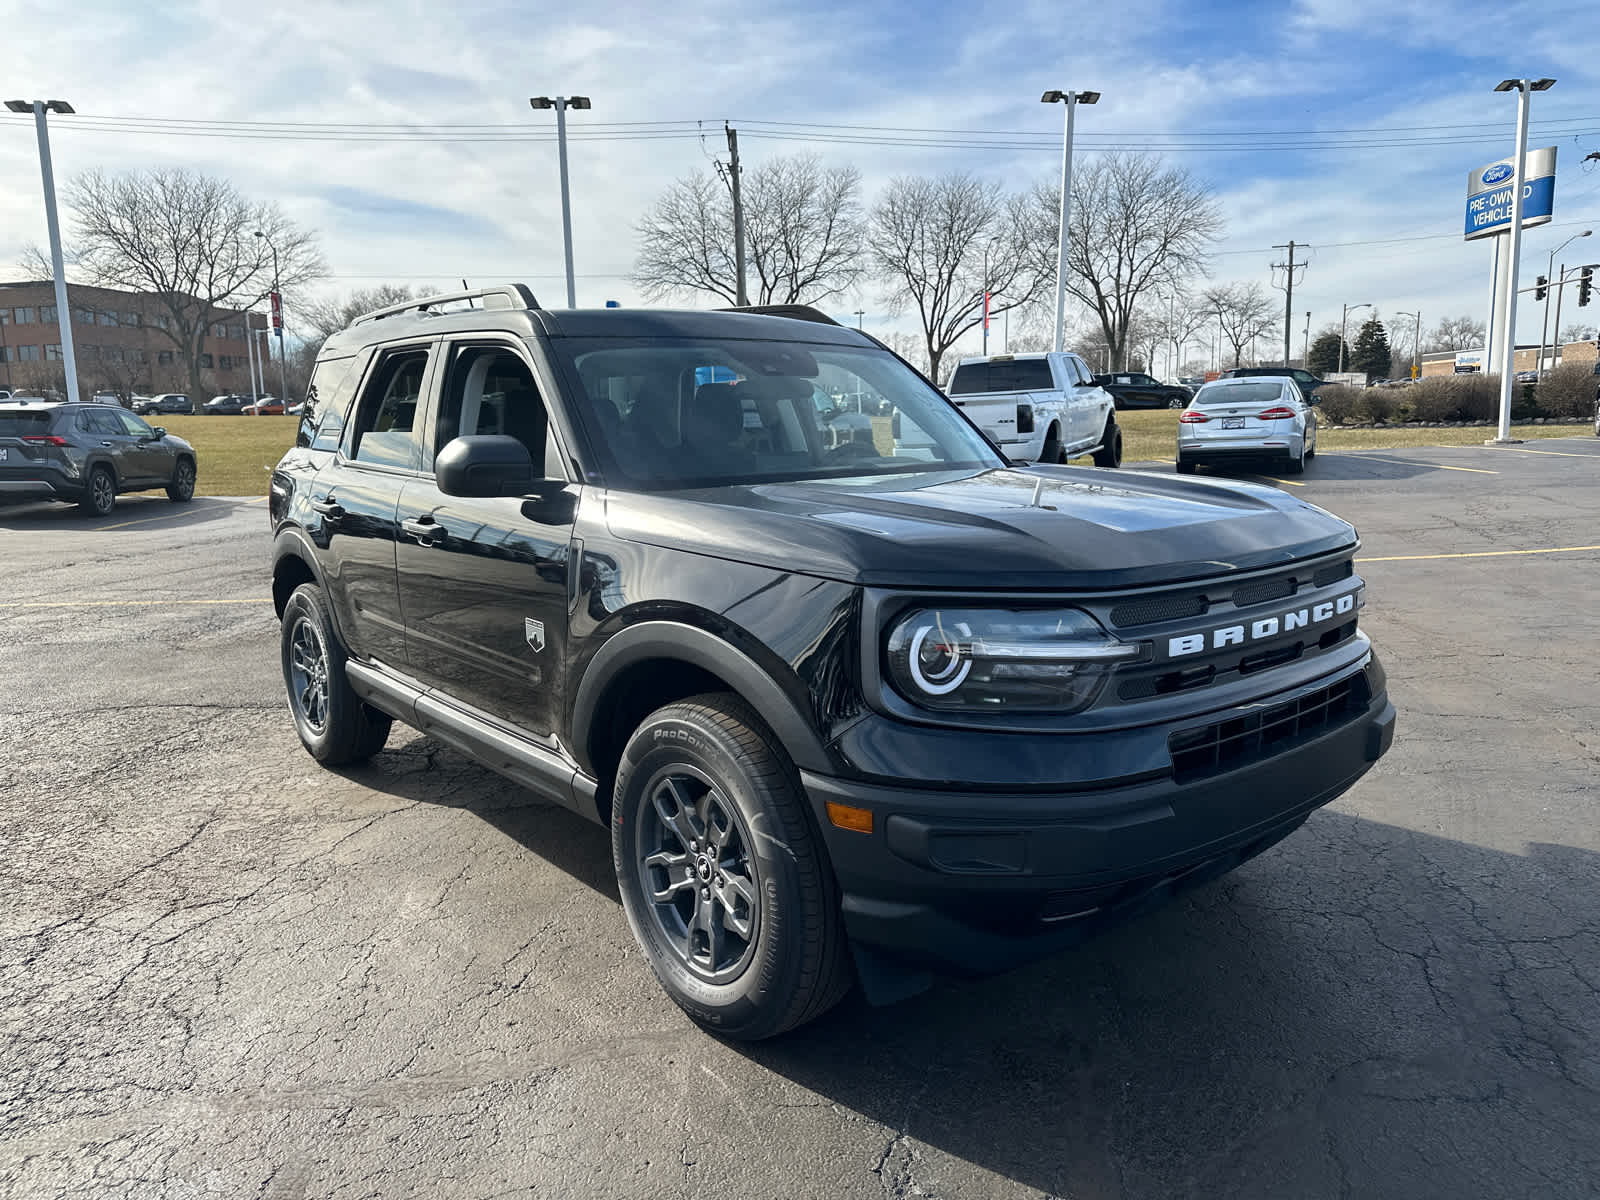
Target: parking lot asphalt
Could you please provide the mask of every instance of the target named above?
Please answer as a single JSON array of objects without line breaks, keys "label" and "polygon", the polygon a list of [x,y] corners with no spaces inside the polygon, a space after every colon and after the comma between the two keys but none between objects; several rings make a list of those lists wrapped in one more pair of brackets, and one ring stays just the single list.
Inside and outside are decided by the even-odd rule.
[{"label": "parking lot asphalt", "polygon": [[1325,453],[1284,489],[1354,521],[1363,532],[1368,628],[1385,660],[1401,723],[1393,751],[1364,781],[1286,841],[1231,875],[1074,951],[995,980],[947,983],[900,1006],[873,1010],[854,997],[814,1026],[755,1048],[723,1044],[692,1027],[654,985],[619,908],[605,834],[405,729],[366,768],[322,771],[299,748],[282,699],[261,501],[125,498],[104,521],[45,506],[0,512],[0,1197],[746,1196],[751,1197],[1593,1196],[1600,1174],[1600,606],[1600,441],[1573,438],[1520,447]]}]

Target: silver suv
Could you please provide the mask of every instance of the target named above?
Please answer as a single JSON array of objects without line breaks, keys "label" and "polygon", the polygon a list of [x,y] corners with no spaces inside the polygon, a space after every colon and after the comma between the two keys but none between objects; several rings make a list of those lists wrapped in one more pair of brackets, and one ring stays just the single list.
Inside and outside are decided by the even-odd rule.
[{"label": "silver suv", "polygon": [[103,404],[8,400],[0,402],[0,500],[50,499],[76,503],[95,516],[111,513],[119,493],[163,487],[173,501],[186,502],[193,498],[198,460],[191,444],[121,408]]}]

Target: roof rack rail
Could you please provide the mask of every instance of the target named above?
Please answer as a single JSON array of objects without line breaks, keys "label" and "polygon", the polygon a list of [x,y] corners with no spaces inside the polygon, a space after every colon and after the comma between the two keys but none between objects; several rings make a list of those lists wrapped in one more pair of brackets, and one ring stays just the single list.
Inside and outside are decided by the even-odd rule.
[{"label": "roof rack rail", "polygon": [[808,305],[794,304],[777,304],[775,305],[752,305],[728,307],[719,311],[738,312],[775,316],[833,325],[840,324],[816,308]]},{"label": "roof rack rail", "polygon": [[499,310],[536,309],[541,307],[529,288],[521,283],[495,287],[429,296],[381,308],[358,317],[350,324],[354,325],[414,311],[420,315],[441,315],[434,310],[439,306],[463,301],[484,300],[483,308]]}]

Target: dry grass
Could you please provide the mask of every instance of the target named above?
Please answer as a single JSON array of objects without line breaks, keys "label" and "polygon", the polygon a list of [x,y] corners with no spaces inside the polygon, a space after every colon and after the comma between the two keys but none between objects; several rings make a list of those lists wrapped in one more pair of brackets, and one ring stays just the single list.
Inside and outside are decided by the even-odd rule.
[{"label": "dry grass", "polygon": [[266,493],[272,468],[293,443],[299,418],[284,416],[186,416],[169,414],[149,416],[150,423],[162,425],[171,433],[189,441],[196,449],[198,461],[197,494],[208,496],[260,496]]}]

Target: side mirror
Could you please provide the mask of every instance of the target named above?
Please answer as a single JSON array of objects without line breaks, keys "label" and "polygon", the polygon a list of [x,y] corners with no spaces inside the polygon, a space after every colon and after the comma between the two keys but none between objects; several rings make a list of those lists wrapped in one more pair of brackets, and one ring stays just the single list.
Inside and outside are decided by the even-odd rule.
[{"label": "side mirror", "polygon": [[168,435],[165,427],[158,426],[152,428],[151,436],[156,439],[161,439]]},{"label": "side mirror", "polygon": [[531,454],[521,441],[507,435],[471,435],[454,438],[438,453],[435,463],[436,485],[444,494],[465,497],[518,496],[528,494],[543,477],[535,469]]}]

